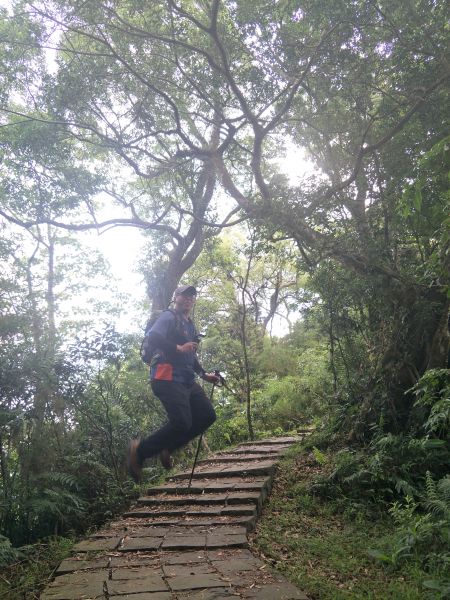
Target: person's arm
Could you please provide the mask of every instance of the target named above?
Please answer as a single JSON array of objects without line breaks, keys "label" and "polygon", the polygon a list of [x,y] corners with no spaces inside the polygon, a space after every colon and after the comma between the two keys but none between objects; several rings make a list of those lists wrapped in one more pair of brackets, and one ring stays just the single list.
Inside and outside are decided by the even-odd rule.
[{"label": "person's arm", "polygon": [[204,375],[206,375],[206,372],[199,362],[197,357],[195,357],[193,367],[194,371],[203,379]]},{"label": "person's arm", "polygon": [[155,331],[151,331],[148,335],[149,340],[151,344],[154,348],[159,348],[168,354],[174,354],[177,350],[177,345],[172,341],[165,337],[161,334]]},{"label": "person's arm", "polygon": [[198,344],[194,342],[187,342],[180,345],[171,340],[169,334],[175,318],[172,312],[166,311],[158,318],[148,334],[150,343],[156,348],[160,348],[165,353],[174,355],[177,352],[195,352],[197,348]]},{"label": "person's arm", "polygon": [[194,364],[193,366],[194,370],[200,377],[202,379],[210,383],[219,383],[220,379],[215,373],[207,373],[204,369],[200,364],[196,356],[195,359]]}]

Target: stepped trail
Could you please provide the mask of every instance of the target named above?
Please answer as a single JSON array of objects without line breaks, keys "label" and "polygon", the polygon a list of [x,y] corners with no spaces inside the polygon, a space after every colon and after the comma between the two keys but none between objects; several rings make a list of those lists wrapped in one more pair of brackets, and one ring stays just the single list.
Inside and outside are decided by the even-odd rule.
[{"label": "stepped trail", "polygon": [[265,499],[270,491],[280,455],[291,445],[302,438],[280,437],[242,444],[226,452],[219,452],[199,462],[188,490],[190,471],[175,474],[163,485],[149,489],[147,495],[139,498],[136,506],[114,522],[74,547],[74,555],[61,563],[51,584],[41,593],[41,600],[247,600],[307,600],[307,596],[248,550],[247,532],[252,531]]}]

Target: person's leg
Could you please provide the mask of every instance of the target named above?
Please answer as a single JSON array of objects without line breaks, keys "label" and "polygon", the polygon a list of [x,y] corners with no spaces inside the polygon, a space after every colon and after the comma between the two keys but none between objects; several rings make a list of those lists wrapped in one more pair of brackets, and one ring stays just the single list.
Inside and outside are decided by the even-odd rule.
[{"label": "person's leg", "polygon": [[165,408],[168,417],[168,421],[164,426],[146,438],[141,441],[137,449],[138,455],[142,462],[146,459],[157,454],[162,450],[183,445],[182,441],[185,437],[187,432],[191,430],[192,426],[192,419],[190,397],[190,387],[177,383],[165,381],[153,381],[151,385],[153,391]]},{"label": "person's leg", "polygon": [[167,446],[170,452],[184,445],[197,436],[205,431],[216,419],[216,414],[211,402],[200,385],[195,382],[190,388],[190,394],[189,399],[192,418],[192,425],[186,432],[175,439]]}]

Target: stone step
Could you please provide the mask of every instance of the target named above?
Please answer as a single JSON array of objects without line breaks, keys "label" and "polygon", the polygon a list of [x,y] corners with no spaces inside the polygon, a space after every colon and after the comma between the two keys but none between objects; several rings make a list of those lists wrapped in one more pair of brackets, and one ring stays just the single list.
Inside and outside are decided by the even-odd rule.
[{"label": "stone step", "polygon": [[212,505],[221,504],[225,505],[253,503],[261,507],[263,499],[263,495],[261,491],[246,491],[244,492],[232,492],[221,494],[204,494],[190,495],[162,494],[155,496],[145,496],[141,497],[137,500],[138,504],[149,506],[157,506],[161,507],[186,505],[190,506],[199,505]]},{"label": "stone step", "polygon": [[186,507],[171,507],[157,508],[153,507],[137,508],[124,514],[125,517],[149,517],[192,516],[194,517],[199,516],[214,516],[214,517],[231,515],[238,516],[256,516],[258,507],[253,503],[241,504],[222,506],[223,505],[214,505]]},{"label": "stone step", "polygon": [[235,463],[252,461],[257,460],[277,459],[278,455],[274,453],[268,453],[262,454],[260,453],[249,456],[248,453],[235,453],[231,454],[226,454],[215,456],[205,458],[198,461],[197,465],[209,463],[209,464],[226,463]]},{"label": "stone step", "polygon": [[277,574],[273,574],[268,567],[248,551],[247,532],[253,530],[263,500],[270,490],[279,456],[298,438],[281,438],[252,442],[208,458],[197,465],[192,483],[188,486],[191,469],[175,475],[163,485],[149,490],[147,495],[140,498],[137,505],[116,521],[112,522],[74,547],[75,554],[61,563],[56,578],[42,593],[41,600],[121,599],[146,600],[308,600],[305,595]]},{"label": "stone step", "polygon": [[[194,472],[193,478],[216,478],[223,477],[246,476],[251,475],[255,476],[260,475],[273,475],[277,462],[276,460],[265,460],[263,461],[252,461],[221,466],[219,465],[214,466],[209,463],[203,465],[199,465]],[[191,475],[192,470],[188,470],[174,475],[172,479],[189,479]]]},{"label": "stone step", "polygon": [[124,537],[121,542],[117,550],[121,552],[141,551],[203,549],[208,549],[238,547],[247,547],[248,543],[246,535],[246,528],[241,526],[221,526],[210,528],[203,526],[197,526],[188,528],[171,527],[164,531],[150,531],[146,532],[141,529]]},{"label": "stone step", "polygon": [[130,517],[127,521],[131,522],[133,527],[143,526],[146,527],[162,527],[162,528],[175,526],[179,527],[202,526],[206,526],[211,527],[224,525],[235,526],[240,525],[246,527],[247,531],[253,531],[256,521],[256,515],[247,515],[241,516],[237,515],[211,516],[204,516],[182,515],[177,517],[153,516],[149,517],[145,512],[138,512],[139,516]]},{"label": "stone step", "polygon": [[188,489],[187,484],[172,482],[167,483],[163,485],[150,488],[146,491],[148,496],[164,493],[173,494],[189,494],[218,493],[232,491],[257,491],[262,490],[269,491],[271,484],[271,477],[248,477],[246,478],[240,477],[235,478],[203,479],[194,479]]},{"label": "stone step", "polygon": [[233,453],[239,455],[245,455],[245,454],[249,456],[249,460],[252,459],[254,454],[260,454],[265,457],[273,455],[278,458],[282,454],[292,445],[290,444],[286,444],[278,446],[276,445],[261,446],[256,444],[257,445],[252,445],[240,447],[240,446],[235,448],[231,451],[221,451],[216,454],[219,456],[225,454]]},{"label": "stone step", "polygon": [[255,440],[241,443],[240,446],[266,445],[281,445],[279,446],[285,445],[289,446],[302,440],[302,437],[280,437],[278,438],[272,438],[261,440]]}]

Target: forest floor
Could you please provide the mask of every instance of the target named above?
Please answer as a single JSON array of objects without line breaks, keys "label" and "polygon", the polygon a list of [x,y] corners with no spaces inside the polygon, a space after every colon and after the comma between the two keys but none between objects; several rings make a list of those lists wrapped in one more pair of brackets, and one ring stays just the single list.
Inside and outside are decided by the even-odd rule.
[{"label": "forest floor", "polygon": [[393,525],[388,516],[371,519],[351,506],[343,510],[343,505],[317,499],[308,490],[308,483],[316,476],[326,471],[327,465],[319,465],[311,452],[292,448],[280,464],[272,493],[257,524],[256,530],[251,537],[251,548],[286,576],[289,581],[303,590],[313,600],[420,600],[443,597],[423,588],[423,583],[431,577],[418,566],[410,565],[400,570],[391,570],[371,557],[368,551],[382,547],[392,535]]}]

